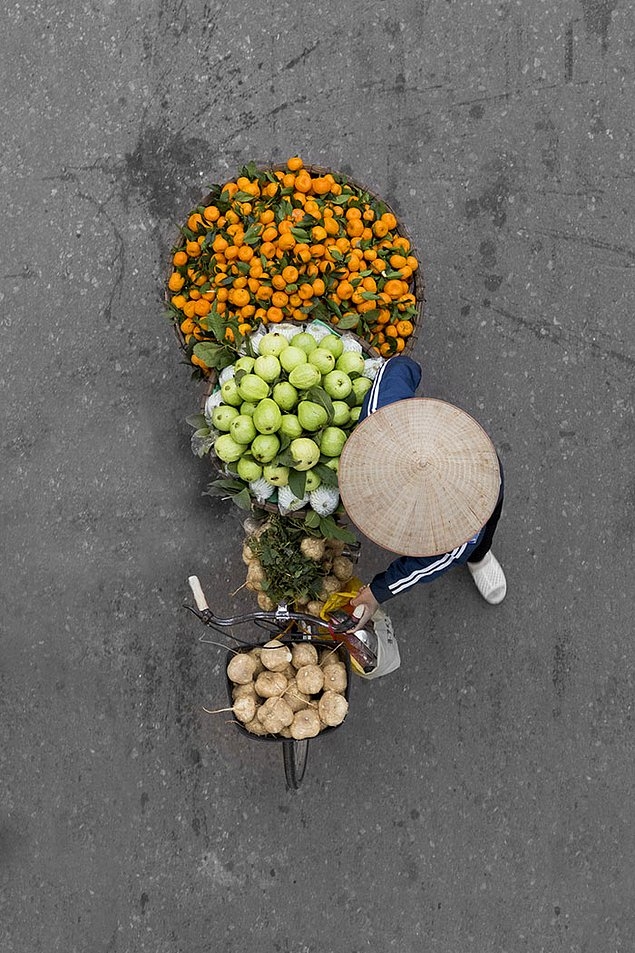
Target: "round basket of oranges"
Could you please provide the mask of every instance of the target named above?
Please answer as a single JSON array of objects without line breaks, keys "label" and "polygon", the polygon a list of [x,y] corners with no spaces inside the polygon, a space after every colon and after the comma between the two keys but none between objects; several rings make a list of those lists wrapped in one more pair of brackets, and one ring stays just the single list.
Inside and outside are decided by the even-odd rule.
[{"label": "round basket of oranges", "polygon": [[351,330],[384,358],[412,349],[421,321],[424,301],[424,282],[420,262],[407,232],[387,203],[347,176],[306,164],[295,155],[282,167],[261,168],[250,162],[235,179],[214,187],[188,217],[172,250],[165,299],[180,345],[200,376],[206,377],[215,369],[196,352],[199,343],[222,340],[236,348],[259,326],[319,319],[340,331]]}]

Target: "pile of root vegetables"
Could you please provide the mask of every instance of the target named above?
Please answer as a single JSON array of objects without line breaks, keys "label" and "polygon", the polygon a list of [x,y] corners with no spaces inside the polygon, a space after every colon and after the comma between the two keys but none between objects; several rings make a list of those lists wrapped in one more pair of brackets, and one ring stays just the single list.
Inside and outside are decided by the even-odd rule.
[{"label": "pile of root vegetables", "polygon": [[348,702],[345,695],[347,687],[347,670],[339,655],[339,647],[307,642],[284,644],[275,638],[264,645],[237,652],[231,659],[227,667],[227,676],[232,685],[233,713],[246,730],[258,736],[270,735],[300,740],[314,737],[326,728],[334,727],[342,723],[348,711]]}]

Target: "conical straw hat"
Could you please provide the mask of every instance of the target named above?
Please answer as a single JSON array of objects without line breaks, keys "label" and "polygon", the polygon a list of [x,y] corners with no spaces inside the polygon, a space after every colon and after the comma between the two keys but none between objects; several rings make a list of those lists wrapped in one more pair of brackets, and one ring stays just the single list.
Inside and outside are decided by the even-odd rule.
[{"label": "conical straw hat", "polygon": [[449,552],[475,536],[488,520],[496,505],[500,487],[500,469],[495,449],[488,435],[474,419],[456,406],[438,399],[413,398],[397,401],[374,412],[358,425],[344,445],[338,470],[340,494],[348,516],[364,535],[383,548],[402,555],[431,556]]}]

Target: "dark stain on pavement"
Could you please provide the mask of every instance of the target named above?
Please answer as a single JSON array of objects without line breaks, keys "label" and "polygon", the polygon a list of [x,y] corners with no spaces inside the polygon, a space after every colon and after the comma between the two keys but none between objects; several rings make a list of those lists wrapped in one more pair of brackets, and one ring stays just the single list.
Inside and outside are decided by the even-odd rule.
[{"label": "dark stain on pavement", "polygon": [[586,32],[594,34],[601,40],[602,48],[605,53],[608,48],[608,34],[613,12],[618,7],[618,0],[580,0],[583,12],[583,19]]},{"label": "dark stain on pavement", "polygon": [[507,217],[506,209],[512,186],[511,170],[514,163],[506,156],[498,156],[494,163],[484,169],[484,187],[480,194],[466,200],[465,211],[468,222],[481,218],[489,219],[495,228],[503,228]]},{"label": "dark stain on pavement", "polygon": [[539,135],[544,133],[544,143],[541,149],[541,162],[551,177],[557,177],[560,171],[559,154],[559,140],[556,127],[548,115],[543,118],[543,119],[535,123],[534,128]]},{"label": "dark stain on pavement", "polygon": [[481,241],[479,248],[479,252],[481,256],[484,267],[489,270],[495,268],[497,264],[496,249],[496,242],[492,239],[488,238]]},{"label": "dark stain on pavement", "polygon": [[554,647],[552,662],[552,682],[558,700],[553,711],[554,717],[559,717],[561,713],[561,700],[565,694],[576,658],[576,653],[571,644],[569,632],[564,632]]},{"label": "dark stain on pavement", "polygon": [[165,126],[160,126],[142,129],[137,145],[133,152],[126,154],[123,173],[128,189],[139,193],[153,216],[160,220],[181,218],[184,198],[181,183],[194,180],[202,169],[213,169],[215,158],[213,148],[207,141],[196,137],[184,138],[178,135],[166,136]]}]

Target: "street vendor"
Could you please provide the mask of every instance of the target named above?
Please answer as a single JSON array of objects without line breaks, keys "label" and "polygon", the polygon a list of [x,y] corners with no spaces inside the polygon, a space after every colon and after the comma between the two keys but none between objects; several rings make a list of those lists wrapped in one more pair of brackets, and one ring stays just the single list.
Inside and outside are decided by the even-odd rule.
[{"label": "street vendor", "polygon": [[446,401],[414,397],[421,378],[421,367],[411,359],[399,354],[383,364],[365,398],[358,425],[345,444],[339,465],[340,495],[348,515],[361,532],[379,546],[399,555],[384,571],[376,575],[351,602],[365,610],[356,627],[361,629],[381,604],[418,584],[430,582],[456,566],[466,565],[481,596],[492,605],[500,604],[506,595],[505,573],[491,550],[493,536],[502,511],[504,482],[501,463],[488,435],[471,416]]}]

